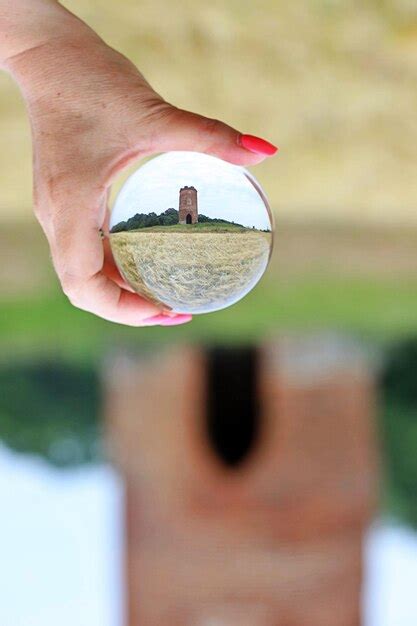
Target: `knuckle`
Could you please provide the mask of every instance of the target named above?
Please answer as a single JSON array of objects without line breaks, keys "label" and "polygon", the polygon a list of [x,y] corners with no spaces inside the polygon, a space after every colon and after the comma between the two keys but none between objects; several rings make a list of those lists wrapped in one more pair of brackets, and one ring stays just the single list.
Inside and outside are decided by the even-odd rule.
[{"label": "knuckle", "polygon": [[52,204],[59,202],[65,195],[67,191],[66,182],[68,175],[66,172],[46,170],[46,168],[41,174],[41,179],[39,182],[39,186],[38,193],[47,199]]},{"label": "knuckle", "polygon": [[70,213],[66,208],[66,203],[62,202],[53,202],[51,199],[50,194],[36,190],[33,195],[33,211],[35,216],[47,234],[53,235],[57,239],[61,234],[65,235],[64,230],[68,231],[68,224],[67,224]]},{"label": "knuckle", "polygon": [[62,289],[64,293],[72,305],[78,308],[85,308],[86,302],[85,292],[86,292],[84,283],[79,278],[68,272],[63,272],[60,276],[60,280]]},{"label": "knuckle", "polygon": [[221,129],[223,125],[221,121],[217,119],[211,118],[205,118],[203,121],[203,132],[209,136],[213,136]]},{"label": "knuckle", "polygon": [[178,110],[155,94],[151,94],[143,103],[144,107],[142,108],[146,108],[146,119],[155,119],[161,121],[165,119],[169,119]]}]

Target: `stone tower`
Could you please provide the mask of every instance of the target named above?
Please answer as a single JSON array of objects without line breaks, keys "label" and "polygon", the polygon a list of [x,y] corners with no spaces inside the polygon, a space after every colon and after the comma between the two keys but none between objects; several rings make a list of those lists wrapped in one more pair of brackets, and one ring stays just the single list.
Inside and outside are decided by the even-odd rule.
[{"label": "stone tower", "polygon": [[[127,584],[125,626],[343,626],[360,626],[363,535],[372,517],[376,491],[373,416],[375,405],[373,374],[359,347],[347,339],[322,334],[298,337],[286,336],[259,345],[255,350],[229,348],[212,351],[197,346],[177,345],[136,356],[115,355],[106,372],[107,433],[112,455],[124,475],[126,499],[125,579]],[[239,464],[231,465],[225,450],[240,452]]]},{"label": "stone tower", "polygon": [[180,189],[179,196],[179,224],[194,224],[198,222],[197,190],[192,186],[185,186]]}]

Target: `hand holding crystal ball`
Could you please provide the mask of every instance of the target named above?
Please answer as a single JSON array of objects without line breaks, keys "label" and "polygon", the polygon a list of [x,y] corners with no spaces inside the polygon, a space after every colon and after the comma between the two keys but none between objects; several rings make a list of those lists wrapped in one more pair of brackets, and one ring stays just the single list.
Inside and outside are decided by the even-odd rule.
[{"label": "hand holding crystal ball", "polygon": [[[162,315],[164,295],[145,283],[139,257],[128,263],[134,291],[120,275],[111,252],[109,239],[99,235],[108,231],[107,201],[110,188],[116,177],[136,160],[173,150],[190,150],[213,155],[236,165],[255,165],[276,153],[277,148],[264,139],[243,133],[220,120],[208,118],[166,102],[127,58],[109,46],[88,26],[58,3],[25,0],[24,5],[32,6],[30,11],[22,10],[21,3],[7,1],[7,19],[0,27],[7,36],[1,38],[0,63],[19,85],[26,105],[32,131],[34,204],[35,214],[48,240],[53,264],[63,291],[74,306],[112,322],[133,326],[170,325],[189,321],[192,315],[172,312]],[[125,265],[122,254],[116,251],[121,267]],[[151,293],[152,301],[138,294]],[[160,211],[177,207],[170,203]],[[194,185],[192,181],[182,185]]]},{"label": "hand holding crystal ball", "polygon": [[119,192],[112,211],[110,226],[110,241],[114,259],[123,277],[136,292],[164,309],[170,309],[178,313],[206,313],[230,306],[242,298],[255,286],[265,271],[272,251],[273,221],[266,198],[255,178],[243,168],[205,154],[193,152],[171,152],[152,159],[133,173]]}]

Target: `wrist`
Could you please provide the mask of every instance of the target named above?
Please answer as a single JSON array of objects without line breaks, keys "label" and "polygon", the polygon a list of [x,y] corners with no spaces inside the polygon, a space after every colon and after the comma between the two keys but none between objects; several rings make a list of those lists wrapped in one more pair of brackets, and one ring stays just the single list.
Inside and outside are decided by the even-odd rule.
[{"label": "wrist", "polygon": [[93,37],[98,38],[89,27],[55,0],[0,0],[0,67],[14,74],[14,61],[23,57],[30,58],[31,52],[51,42],[62,40],[78,39],[84,37]]}]

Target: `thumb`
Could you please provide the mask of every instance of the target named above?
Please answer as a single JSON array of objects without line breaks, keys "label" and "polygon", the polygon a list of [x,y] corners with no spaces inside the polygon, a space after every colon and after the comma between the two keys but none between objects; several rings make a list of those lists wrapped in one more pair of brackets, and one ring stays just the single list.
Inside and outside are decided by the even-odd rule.
[{"label": "thumb", "polygon": [[278,148],[265,140],[251,135],[242,134],[233,128],[218,120],[204,117],[194,113],[172,107],[170,107],[168,115],[165,115],[164,123],[159,122],[158,132],[154,134],[152,145],[153,151],[160,152],[184,150],[200,152],[210,154],[238,165],[253,165],[276,153]]}]

